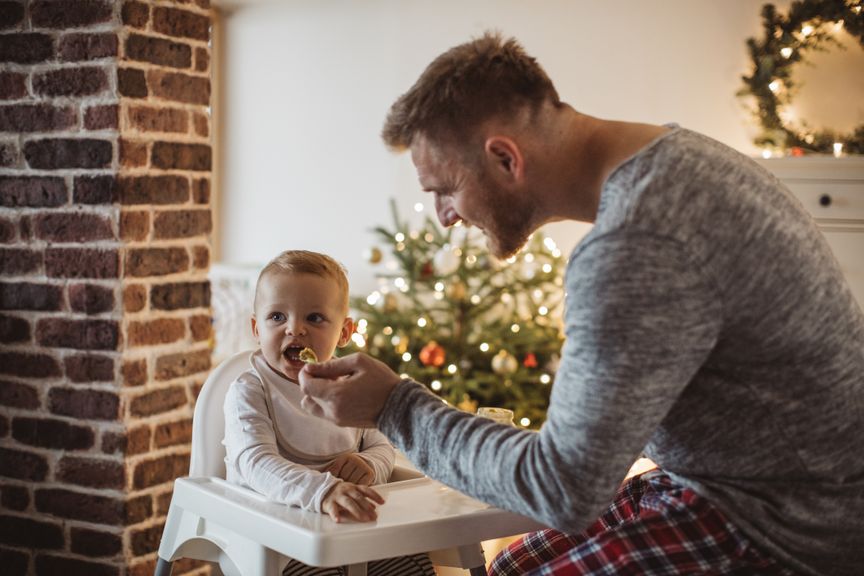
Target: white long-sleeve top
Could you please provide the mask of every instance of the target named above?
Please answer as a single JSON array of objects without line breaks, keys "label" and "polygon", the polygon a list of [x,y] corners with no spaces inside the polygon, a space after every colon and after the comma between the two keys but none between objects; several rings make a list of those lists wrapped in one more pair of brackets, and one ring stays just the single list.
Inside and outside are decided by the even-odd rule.
[{"label": "white long-sleeve top", "polygon": [[224,403],[226,463],[227,481],[251,488],[272,500],[320,513],[322,498],[340,479],[323,470],[337,457],[350,453],[358,453],[374,470],[374,484],[387,482],[394,466],[395,450],[384,435],[374,429],[345,428],[309,414],[301,408],[302,393],[298,385],[274,371],[266,362],[259,350],[250,357],[250,369],[242,374],[230,386]]}]

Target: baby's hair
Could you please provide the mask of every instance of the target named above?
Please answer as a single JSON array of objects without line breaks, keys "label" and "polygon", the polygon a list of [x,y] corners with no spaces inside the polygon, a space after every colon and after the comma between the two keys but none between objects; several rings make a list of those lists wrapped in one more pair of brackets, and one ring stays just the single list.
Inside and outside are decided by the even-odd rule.
[{"label": "baby's hair", "polygon": [[288,250],[281,253],[269,262],[260,272],[256,285],[255,296],[256,300],[255,305],[257,309],[257,295],[263,279],[273,274],[279,273],[298,274],[312,274],[324,278],[330,278],[336,282],[343,298],[345,310],[348,310],[349,290],[347,275],[344,266],[331,257],[318,252],[303,250]]}]

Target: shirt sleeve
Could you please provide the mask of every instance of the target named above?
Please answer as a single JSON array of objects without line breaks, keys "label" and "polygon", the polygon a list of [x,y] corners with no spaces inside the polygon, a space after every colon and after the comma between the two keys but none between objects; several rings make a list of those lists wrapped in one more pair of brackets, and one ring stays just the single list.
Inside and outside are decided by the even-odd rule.
[{"label": "shirt sleeve", "polygon": [[364,429],[361,441],[359,456],[365,460],[372,466],[375,474],[373,484],[380,484],[388,482],[395,464],[395,450],[392,445],[382,433],[376,429]]},{"label": "shirt sleeve", "polygon": [[265,392],[262,383],[248,372],[231,384],[224,403],[226,463],[229,481],[236,481],[275,501],[313,511],[320,512],[322,499],[339,480],[330,473],[315,471],[303,465],[292,462],[281,455],[278,448],[274,428],[264,396]]},{"label": "shirt sleeve", "polygon": [[572,534],[590,525],[610,503],[618,486],[668,411],[707,358],[718,337],[722,310],[712,282],[683,245],[673,240],[644,233],[618,233],[598,237],[580,247],[568,266],[565,320],[566,339],[544,426],[539,432],[516,429],[452,409],[418,383],[404,381],[393,391],[379,418],[378,427],[426,474],[487,503],[534,518],[547,525]]}]

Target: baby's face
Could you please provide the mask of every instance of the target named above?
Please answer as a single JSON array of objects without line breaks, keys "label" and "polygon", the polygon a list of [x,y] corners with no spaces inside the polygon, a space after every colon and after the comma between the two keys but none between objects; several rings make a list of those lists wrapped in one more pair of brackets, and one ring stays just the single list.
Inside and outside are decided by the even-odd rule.
[{"label": "baby's face", "polygon": [[288,378],[295,381],[304,364],[299,358],[300,351],[305,347],[313,349],[320,362],[331,358],[336,347],[347,343],[353,331],[353,321],[346,317],[343,297],[335,280],[309,274],[276,273],[264,277],[258,288],[257,305],[252,321],[253,332],[261,348],[265,359],[272,368]]}]

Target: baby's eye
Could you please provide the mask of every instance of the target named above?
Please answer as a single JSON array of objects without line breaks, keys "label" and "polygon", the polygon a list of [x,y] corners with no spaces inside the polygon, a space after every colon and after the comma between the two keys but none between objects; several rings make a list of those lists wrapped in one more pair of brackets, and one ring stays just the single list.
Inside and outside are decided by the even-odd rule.
[{"label": "baby's eye", "polygon": [[322,314],[318,313],[312,313],[307,316],[307,320],[313,323],[321,323],[325,321],[326,321],[326,319]]},{"label": "baby's eye", "polygon": [[282,322],[285,320],[285,316],[283,313],[279,312],[274,312],[270,314],[269,319],[276,322]]}]

